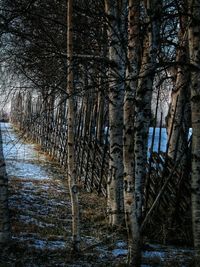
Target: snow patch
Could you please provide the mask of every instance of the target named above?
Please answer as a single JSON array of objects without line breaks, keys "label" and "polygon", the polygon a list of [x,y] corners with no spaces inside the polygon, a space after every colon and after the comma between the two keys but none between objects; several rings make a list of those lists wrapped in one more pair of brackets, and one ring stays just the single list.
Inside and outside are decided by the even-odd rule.
[{"label": "snow patch", "polygon": [[113,256],[117,257],[122,256],[126,256],[128,254],[128,250],[126,249],[114,249],[112,252]]},{"label": "snow patch", "polygon": [[143,257],[146,258],[152,258],[150,259],[154,258],[158,258],[162,261],[164,261],[164,259],[166,255],[166,254],[165,252],[155,251],[146,251],[143,253]]},{"label": "snow patch", "polygon": [[14,162],[6,161],[6,168],[8,175],[17,177],[21,178],[37,180],[49,179],[49,175],[42,167],[37,164],[35,164],[24,162]]},{"label": "snow patch", "polygon": [[117,247],[119,248],[123,248],[127,246],[126,242],[122,241],[118,241],[116,244]]}]

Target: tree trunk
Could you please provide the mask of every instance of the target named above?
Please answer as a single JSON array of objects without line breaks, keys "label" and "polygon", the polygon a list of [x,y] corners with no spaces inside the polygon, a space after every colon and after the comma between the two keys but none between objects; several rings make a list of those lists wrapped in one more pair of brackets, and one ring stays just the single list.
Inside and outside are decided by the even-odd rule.
[{"label": "tree trunk", "polygon": [[190,8],[191,14],[191,19],[189,27],[189,45],[191,69],[191,101],[192,123],[193,136],[192,139],[192,206],[193,228],[194,242],[196,261],[196,266],[200,266],[200,25],[199,21],[200,15],[200,4],[199,0],[189,0],[188,3]]},{"label": "tree trunk", "polygon": [[1,132],[1,128],[0,131],[0,246],[2,245],[6,245],[10,239],[10,223],[9,219],[8,202],[8,181],[5,167],[5,163],[3,154],[2,139]]},{"label": "tree trunk", "polygon": [[134,212],[136,209],[135,205],[134,180],[135,176],[134,155],[134,115],[135,95],[137,87],[138,75],[139,71],[140,53],[141,46],[139,41],[140,27],[139,23],[140,17],[140,0],[129,0],[128,30],[128,66],[126,76],[126,87],[124,101],[124,130],[123,137],[124,141],[123,152],[124,174],[124,202],[125,216],[128,238],[128,245],[129,249],[128,258],[128,263],[132,266],[139,266],[140,262],[140,253],[138,253],[139,243],[139,231],[138,226],[135,220]]},{"label": "tree trunk", "polygon": [[123,4],[121,7],[121,1],[109,0],[105,0],[106,8],[106,14],[109,22],[108,25],[109,51],[109,58],[113,66],[110,66],[109,73],[109,123],[110,149],[109,170],[108,187],[107,185],[108,198],[108,204],[109,224],[113,226],[117,225],[121,225],[123,218],[123,171],[123,103],[124,91],[125,69],[125,54],[123,50],[123,45],[121,35],[125,17],[123,8]]},{"label": "tree trunk", "polygon": [[68,102],[68,113],[67,117],[68,127],[68,146],[67,144],[68,152],[67,164],[68,170],[68,180],[71,199],[72,207],[72,235],[73,247],[74,251],[79,251],[80,247],[80,230],[79,213],[78,192],[75,161],[74,141],[75,125],[74,126],[75,118],[75,105],[74,101],[73,70],[73,22],[72,18],[73,14],[73,5],[72,7],[73,2],[72,0],[68,0],[68,7],[67,16],[68,20],[67,31],[67,49],[68,61],[67,84],[67,93],[69,97]]},{"label": "tree trunk", "polygon": [[105,97],[102,92],[99,92],[98,95],[98,110],[97,115],[98,113],[97,122],[97,139],[100,145],[104,144],[103,143],[104,131],[105,131],[104,126],[104,118],[105,102]]},{"label": "tree trunk", "polygon": [[189,85],[189,77],[190,79],[188,65],[184,64],[189,61],[188,54],[189,52],[188,47],[188,36],[186,28],[188,23],[186,16],[182,16],[180,21],[179,38],[179,42],[177,50],[177,58],[178,66],[176,74],[176,80],[175,85],[172,91],[170,108],[168,114],[167,129],[169,140],[169,146],[168,155],[174,160],[179,159],[180,156],[185,150],[187,146],[188,135],[190,123],[190,105],[189,100],[190,96]]},{"label": "tree trunk", "polygon": [[[105,113],[107,113],[106,96],[107,98],[108,92],[107,75],[107,67],[105,63],[103,61],[100,66],[99,86],[98,99],[98,110],[99,116],[98,114],[97,131],[97,138],[100,145],[103,145],[104,141],[105,133],[105,127],[107,126],[105,122]],[[108,43],[106,42],[105,41],[103,45],[101,45],[100,54],[103,58],[106,58],[107,57],[107,53]],[[102,32],[103,38],[107,39],[107,37],[106,28],[105,23],[102,28]]]},{"label": "tree trunk", "polygon": [[144,191],[144,184],[146,176],[147,157],[148,139],[148,135],[151,117],[151,103],[153,87],[153,83],[156,70],[156,63],[159,46],[160,23],[161,5],[160,1],[156,0],[152,1],[147,1],[145,7],[147,15],[147,23],[148,27],[144,38],[143,47],[143,52],[139,77],[138,85],[136,93],[135,115],[134,134],[135,176],[135,192],[134,200],[135,200],[133,213],[134,217],[134,227],[138,230],[133,232],[134,236],[132,237],[136,244],[133,248],[133,255],[137,255],[137,260],[133,259],[131,260],[135,263],[131,266],[139,266],[139,260],[141,256],[141,249],[140,245],[141,241],[141,237],[140,228],[142,220],[142,211]]}]

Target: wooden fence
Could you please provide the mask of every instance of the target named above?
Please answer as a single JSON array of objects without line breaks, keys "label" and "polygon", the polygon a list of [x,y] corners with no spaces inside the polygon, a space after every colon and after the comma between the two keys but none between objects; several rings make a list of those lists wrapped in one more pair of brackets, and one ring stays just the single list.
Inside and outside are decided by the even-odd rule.
[{"label": "wooden fence", "polygon": [[[180,240],[186,240],[189,244],[191,241],[191,227],[190,172],[191,168],[190,164],[184,165],[175,163],[162,152],[158,148],[158,152],[151,152],[147,169],[147,175],[144,187],[144,232],[147,231],[149,236],[156,237],[159,239],[159,232],[162,241],[173,239],[178,236],[175,233],[178,226],[180,230],[179,236]],[[60,163],[67,170],[67,141],[66,100],[61,99],[60,104],[55,106],[55,98],[43,100],[38,95],[34,100],[30,94],[24,94],[18,93],[12,101],[11,122],[29,138],[40,145],[43,150]],[[76,164],[78,177],[79,181],[87,191],[94,191],[106,197],[107,178],[109,171],[108,167],[109,153],[108,139],[109,139],[106,115],[102,116],[97,115],[98,105],[91,107],[83,103],[77,103],[75,138]],[[99,138],[97,129],[98,125],[101,125],[101,138]],[[96,118],[101,118],[102,122],[99,124]]]}]

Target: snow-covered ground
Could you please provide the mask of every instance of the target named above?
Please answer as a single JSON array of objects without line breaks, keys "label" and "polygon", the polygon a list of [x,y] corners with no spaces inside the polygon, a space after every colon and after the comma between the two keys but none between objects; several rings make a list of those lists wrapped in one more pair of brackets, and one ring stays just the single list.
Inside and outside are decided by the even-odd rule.
[{"label": "snow-covered ground", "polygon": [[35,146],[36,145],[24,142],[23,139],[16,135],[10,123],[1,123],[0,127],[1,127],[3,146],[4,157],[6,162],[6,168],[8,176],[13,176],[21,178],[38,179],[36,180],[50,179],[54,174],[54,170],[53,173],[47,161],[47,160],[43,154],[35,149]]}]

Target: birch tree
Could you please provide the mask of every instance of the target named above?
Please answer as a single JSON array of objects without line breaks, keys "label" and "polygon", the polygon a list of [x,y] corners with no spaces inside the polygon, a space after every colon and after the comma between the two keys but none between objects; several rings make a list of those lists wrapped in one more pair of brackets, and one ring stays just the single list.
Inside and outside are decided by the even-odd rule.
[{"label": "birch tree", "polygon": [[135,118],[135,129],[134,142],[135,164],[135,187],[136,201],[138,221],[140,221],[142,216],[142,190],[146,172],[145,167],[147,160],[147,151],[148,135],[150,123],[151,115],[151,101],[152,97],[153,83],[157,65],[157,55],[159,47],[160,16],[161,8],[161,2],[157,0],[152,1],[147,1],[145,7],[147,12],[148,10],[150,15],[146,15],[146,17],[148,28],[145,35],[143,45],[143,52],[139,77],[138,85],[136,95]]},{"label": "birch tree", "polygon": [[167,128],[169,140],[169,146],[168,155],[174,160],[179,159],[180,156],[185,150],[187,146],[187,142],[190,123],[190,106],[189,99],[190,95],[189,86],[189,78],[190,78],[188,66],[187,64],[189,59],[188,40],[187,25],[188,23],[187,16],[182,13],[186,10],[186,6],[182,0],[181,13],[179,23],[179,32],[178,37],[179,41],[177,47],[177,52],[176,61],[178,65],[177,69],[175,74],[176,78],[175,84],[171,94],[171,102],[169,111],[168,115]]},{"label": "birch tree", "polygon": [[134,156],[134,114],[135,96],[137,88],[138,83],[138,79],[140,60],[141,49],[140,36],[140,0],[129,0],[128,28],[128,61],[126,73],[126,87],[124,101],[124,128],[123,139],[124,143],[123,150],[124,178],[124,202],[125,216],[128,238],[129,249],[128,262],[134,266],[134,262],[138,258],[139,236],[139,231],[138,226],[135,220],[135,213],[136,208],[134,179],[135,175]]},{"label": "birch tree", "polygon": [[192,140],[192,212],[193,226],[194,242],[196,261],[196,266],[200,266],[200,0],[188,0],[188,2],[191,14],[190,13],[189,36],[189,47],[190,57],[191,79],[191,102],[192,124],[193,135]]},{"label": "birch tree", "polygon": [[[134,143],[128,146],[130,148],[125,147],[124,155],[125,156],[133,150],[132,160],[129,166],[130,171],[132,166],[132,179],[129,177],[125,182],[125,197],[126,213],[127,222],[129,237],[129,262],[130,266],[140,266],[141,260],[141,236],[140,227],[142,220],[142,208],[143,202],[144,184],[146,173],[145,167],[147,162],[147,149],[148,137],[151,115],[151,102],[154,78],[157,65],[157,55],[159,46],[161,1],[153,1],[147,1],[144,7],[146,14],[146,24],[148,26],[144,34],[144,38],[142,41],[143,46],[141,50],[141,59],[138,59],[139,49],[138,44],[133,46],[135,51],[131,47],[131,43],[129,43],[129,55],[131,58],[130,62],[132,67],[131,71],[132,93],[135,99],[134,114],[134,132],[133,136],[126,136],[125,142],[131,138],[134,138]],[[129,26],[133,27],[134,33],[135,34],[139,32],[138,20],[139,10],[139,2],[135,1],[130,3],[130,6],[135,15],[130,14]],[[131,113],[126,110],[127,106],[125,103],[124,123],[127,123],[126,119]],[[134,42],[134,35],[131,36],[131,32],[129,30],[129,42]],[[129,159],[124,156],[124,161],[126,167],[130,159],[130,154]],[[138,82],[134,79],[135,75],[139,76]],[[140,42],[139,37],[136,42]],[[134,87],[136,88],[134,93]]]},{"label": "birch tree", "polygon": [[109,177],[107,191],[108,189],[108,204],[109,222],[112,226],[122,223],[123,205],[123,152],[123,102],[124,92],[125,70],[125,53],[123,45],[123,38],[125,27],[125,14],[127,5],[127,1],[105,0],[105,7],[108,23],[109,54],[109,58],[112,65],[109,70],[109,130],[110,142]]},{"label": "birch tree", "polygon": [[157,55],[159,47],[160,18],[161,6],[160,1],[147,1],[144,6],[147,28],[143,34],[144,37],[142,41],[141,25],[139,25],[141,18],[140,8],[142,3],[136,0],[134,1],[129,1],[129,16],[128,57],[127,82],[124,106],[124,201],[126,217],[126,223],[128,232],[129,250],[129,255],[128,262],[130,266],[140,266],[141,260],[141,239],[140,226],[142,219],[142,208],[143,202],[144,184],[146,172],[145,168],[147,161],[147,150],[148,134],[151,116],[151,103],[153,84],[157,63]]},{"label": "birch tree", "polygon": [[67,50],[68,60],[67,83],[67,93],[69,98],[68,101],[68,111],[67,115],[68,129],[67,157],[68,179],[69,187],[71,199],[72,209],[72,237],[73,247],[74,251],[79,251],[80,247],[80,232],[79,211],[78,194],[77,179],[75,161],[75,153],[74,149],[75,145],[74,143],[75,119],[75,110],[74,93],[74,89],[73,82],[74,84],[73,71],[73,0],[68,0],[67,21]]}]

